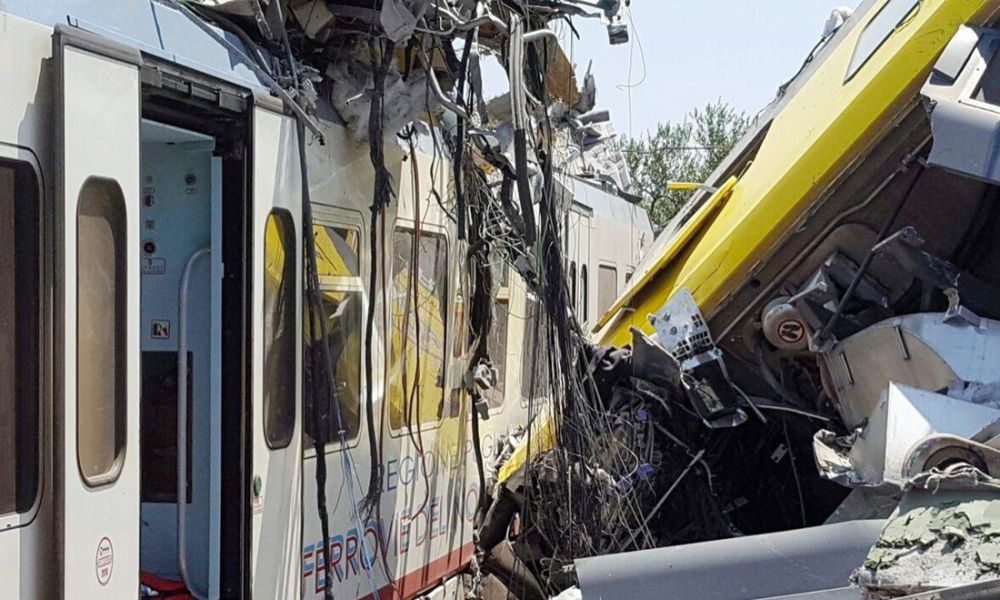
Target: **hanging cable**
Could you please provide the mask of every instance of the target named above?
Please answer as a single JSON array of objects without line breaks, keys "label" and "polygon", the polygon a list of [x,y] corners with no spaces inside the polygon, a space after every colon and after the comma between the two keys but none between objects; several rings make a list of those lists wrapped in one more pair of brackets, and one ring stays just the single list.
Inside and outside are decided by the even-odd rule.
[{"label": "hanging cable", "polygon": [[287,107],[314,133],[320,144],[324,144],[324,138],[319,127],[315,122],[305,111],[271,75],[254,60],[246,55],[240,48],[225,37],[217,32],[203,20],[178,0],[163,0],[170,6],[180,12],[212,38],[235,54],[251,68],[254,72],[283,103]]},{"label": "hanging cable", "polygon": [[[372,257],[376,256],[378,251],[378,240],[376,224],[392,197],[391,178],[385,165],[383,132],[385,92],[385,77],[391,63],[395,46],[392,41],[379,42],[380,52],[376,51],[376,41],[370,38],[368,44],[373,70],[373,88],[370,107],[369,128],[370,159],[374,170],[374,177],[370,232]],[[377,273],[374,261],[371,266],[369,281],[369,304],[367,313],[365,337],[366,399],[366,412],[370,453],[372,457],[379,456],[374,422],[374,406],[373,391],[374,387],[373,358],[374,300],[376,292]],[[372,460],[367,493],[363,501],[363,506],[367,514],[372,514],[381,497],[382,465]]]}]

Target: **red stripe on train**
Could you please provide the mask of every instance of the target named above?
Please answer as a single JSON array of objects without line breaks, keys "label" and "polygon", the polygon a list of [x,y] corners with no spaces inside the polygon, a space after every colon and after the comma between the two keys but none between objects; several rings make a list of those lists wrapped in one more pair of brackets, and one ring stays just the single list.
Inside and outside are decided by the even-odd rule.
[{"label": "red stripe on train", "polygon": [[[394,585],[386,585],[379,590],[379,600],[409,600],[439,585],[449,578],[464,570],[468,564],[474,552],[474,544],[470,543],[442,557],[436,559],[409,573],[396,581]],[[370,599],[371,593],[361,598]]]}]

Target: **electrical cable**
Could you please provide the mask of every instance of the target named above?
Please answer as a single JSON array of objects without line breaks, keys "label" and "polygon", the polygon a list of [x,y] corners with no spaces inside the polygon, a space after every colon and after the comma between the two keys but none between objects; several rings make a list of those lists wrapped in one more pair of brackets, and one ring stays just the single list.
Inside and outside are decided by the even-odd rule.
[{"label": "electrical cable", "polygon": [[[376,51],[374,39],[369,39],[368,44],[373,70],[373,90],[370,102],[369,131],[370,159],[375,172],[373,186],[370,233],[372,257],[376,256],[378,251],[378,241],[376,223],[393,196],[389,174],[385,166],[383,128],[385,91],[385,77],[392,59],[395,45],[390,41],[385,41],[380,53]],[[365,335],[366,395],[366,413],[368,430],[370,456],[379,456],[374,423],[374,371],[372,354],[374,321],[374,302],[369,302],[367,314]],[[375,506],[380,502],[383,472],[381,463],[372,461],[368,489],[362,504],[368,514],[373,514]],[[377,273],[374,260],[370,269],[369,286],[369,298],[373,299],[376,293]]]},{"label": "electrical cable", "polygon": [[316,136],[320,144],[324,143],[322,132],[319,127],[300,105],[298,105],[285,89],[281,87],[273,77],[253,59],[247,56],[239,47],[217,32],[202,19],[197,16],[192,10],[178,0],[162,0],[170,6],[180,12],[217,42],[224,46],[243,60],[268,87],[271,91],[277,95],[283,102]]}]

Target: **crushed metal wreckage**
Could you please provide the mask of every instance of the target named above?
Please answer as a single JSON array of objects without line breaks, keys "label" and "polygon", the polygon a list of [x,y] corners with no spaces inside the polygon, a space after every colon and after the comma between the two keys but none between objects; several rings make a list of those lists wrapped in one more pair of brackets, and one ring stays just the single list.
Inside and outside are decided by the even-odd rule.
[{"label": "crushed metal wreckage", "polygon": [[[304,189],[325,177],[322,144],[343,139],[330,125],[343,126],[355,143],[368,143],[373,171],[370,238],[373,258],[381,244],[380,216],[396,191],[385,163],[389,144],[413,154],[416,147],[432,157],[430,194],[456,226],[459,245],[469,267],[462,275],[469,351],[458,360],[472,404],[472,444],[483,490],[488,463],[478,435],[479,420],[489,418],[486,396],[498,382],[488,339],[496,317],[497,265],[505,265],[522,276],[535,300],[533,344],[546,348],[531,377],[539,380],[533,396],[565,399],[565,406],[579,408],[584,419],[601,418],[586,407],[600,404],[600,394],[590,381],[591,350],[571,309],[562,239],[572,193],[567,193],[564,175],[590,180],[599,188],[633,203],[628,172],[607,112],[597,109],[596,82],[589,71],[580,84],[549,23],[573,17],[599,18],[606,22],[610,44],[628,42],[629,0],[378,0],[162,0],[194,20],[208,34],[243,59],[298,118],[302,132],[312,131],[303,178]],[[613,521],[634,502],[625,485],[595,464],[576,469],[573,483],[586,498],[567,515],[553,513],[540,523],[569,532],[564,542],[574,549],[563,556],[568,561],[586,548],[608,552],[624,547],[650,547],[652,539],[630,540],[626,536],[608,537],[599,526],[581,534],[565,523],[578,523],[584,505],[593,508],[607,501],[604,518]],[[653,492],[649,482],[673,467],[654,453],[653,423],[674,407],[645,400],[641,392],[622,389],[610,407],[621,415],[621,427],[593,420],[602,441],[578,445],[573,452],[601,455],[617,452],[621,435],[645,435],[649,456],[636,466],[631,483],[645,495]],[[508,562],[521,559],[493,551],[471,565],[468,588],[477,596],[511,593]],[[372,457],[380,457],[373,413],[372,357],[377,343],[372,337],[375,303],[368,302],[364,365],[367,450]],[[365,495],[355,503],[358,523],[380,511],[384,477],[380,460],[372,460]],[[328,361],[312,346],[307,353],[307,383],[318,396],[333,387]],[[562,450],[550,454],[548,476],[530,479],[540,495],[558,487],[570,455]],[[484,61],[498,60],[508,78],[509,92],[496,98],[484,97]],[[329,538],[325,462],[316,472],[316,506],[324,540]],[[307,243],[307,297],[310,311],[320,311],[314,249]],[[369,297],[376,298],[377,260],[370,260]],[[326,425],[315,426],[316,453],[324,453]],[[331,598],[331,561],[325,561],[324,595]],[[642,430],[631,426],[636,411],[647,410]],[[536,597],[563,585],[545,582],[535,588]],[[704,467],[689,479],[708,486]],[[317,408],[311,418],[334,419]],[[327,339],[323,329],[311,339]],[[558,580],[557,566],[547,570]],[[571,437],[560,433],[564,445]]]},{"label": "crushed metal wreckage", "polygon": [[[689,243],[721,205],[766,168],[767,135],[780,135],[778,120],[859,20],[842,17],[715,177],[712,197],[699,197],[680,215],[677,232],[608,315],[646,306],[651,321],[618,337],[620,348],[593,346],[573,314],[560,238],[565,208],[554,171],[591,177],[627,196],[629,180],[589,75],[580,87],[548,24],[568,16],[605,18],[612,44],[627,40],[627,1],[325,0],[170,0],[178,7],[241,37],[257,71],[319,137],[315,120],[335,121],[369,144],[374,171],[371,244],[377,241],[376,219],[394,191],[384,164],[385,143],[424,144],[451,166],[448,188],[433,193],[455,220],[470,265],[468,382],[475,450],[484,491],[477,518],[479,551],[469,576],[482,598],[660,598],[664,589],[687,589],[700,598],[802,597],[816,591],[891,597],[1000,578],[1000,501],[995,499],[1000,472],[997,388],[1000,366],[984,357],[1000,356],[1000,283],[972,267],[964,237],[982,239],[984,228],[925,243],[917,231],[936,220],[912,216],[935,211],[929,197],[940,189],[976,190],[958,175],[990,180],[996,175],[959,148],[929,150],[927,116],[902,116],[881,151],[891,159],[851,162],[868,179],[843,197],[833,190],[829,206],[859,218],[826,238],[823,210],[811,210],[795,232],[812,231],[821,242],[788,258],[789,271],[776,259],[719,279],[739,279],[741,288],[717,293],[733,304],[702,312],[703,290],[677,286],[649,307],[635,299],[677,251],[671,240]],[[483,395],[496,383],[487,338],[493,323],[494,264],[506,263],[524,278],[537,302],[532,333],[523,350],[532,357],[527,398],[532,422],[492,448],[479,447],[478,420],[488,416]],[[976,109],[947,97],[952,87],[939,75],[925,88],[935,138],[961,140],[958,112]],[[498,58],[509,76],[510,92],[497,100],[483,97],[482,61]],[[954,85],[967,60],[983,34],[976,32],[972,46],[949,47],[942,70]],[[375,462],[361,509],[377,510],[383,476]],[[915,21],[935,32],[931,6]],[[732,236],[758,234],[758,226],[732,232]],[[485,455],[502,457],[491,470]],[[760,242],[778,249],[784,238]],[[373,407],[369,380],[365,409]]]},{"label": "crushed metal wreckage", "polygon": [[[646,274],[605,318],[621,348],[585,347],[573,365],[589,394],[557,389],[549,403],[539,403],[532,426],[501,442],[502,464],[492,478],[493,498],[479,535],[484,560],[518,598],[663,598],[740,599],[775,598],[992,598],[1000,596],[1000,357],[1000,284],[993,221],[950,221],[936,203],[944,193],[959,199],[962,185],[993,207],[992,185],[1000,182],[995,157],[996,111],[964,99],[990,60],[974,52],[1000,40],[1000,31],[962,28],[944,52],[906,119],[874,152],[891,152],[896,161],[857,161],[849,195],[830,190],[833,209],[857,214],[854,222],[811,220],[828,208],[810,210],[789,237],[806,247],[786,262],[754,264],[752,275],[737,271],[750,285],[718,294],[726,299],[704,314],[691,289],[673,284],[669,238],[662,254],[648,257]],[[802,73],[761,117],[765,124],[750,134],[763,155],[781,114],[845,37],[833,30]],[[737,179],[762,178],[753,152],[743,147],[719,169],[713,198],[700,198],[705,211],[739,192]],[[704,224],[697,213],[672,238],[686,244]],[[732,237],[758,234],[751,230],[722,239],[727,256],[744,241]],[[703,257],[688,247],[688,265]],[[825,230],[829,240],[801,233]],[[751,303],[724,304],[756,294]]]}]

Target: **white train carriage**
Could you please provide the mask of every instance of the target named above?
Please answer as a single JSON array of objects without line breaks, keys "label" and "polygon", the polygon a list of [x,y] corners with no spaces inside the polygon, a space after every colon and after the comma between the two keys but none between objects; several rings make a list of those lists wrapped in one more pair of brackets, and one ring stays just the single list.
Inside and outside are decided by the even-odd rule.
[{"label": "white train carriage", "polygon": [[[466,568],[473,551],[473,521],[481,489],[472,448],[469,405],[460,389],[464,371],[464,251],[441,209],[427,194],[431,181],[448,190],[446,170],[424,153],[390,145],[386,153],[397,196],[376,226],[378,254],[370,250],[372,172],[367,149],[338,125],[324,125],[326,145],[307,134],[309,178],[325,316],[336,353],[336,378],[346,444],[335,429],[322,457],[312,447],[311,401],[303,384],[303,179],[296,122],[238,56],[180,13],[150,0],[61,1],[6,0],[0,10],[0,246],[5,256],[0,273],[0,598],[135,598],[141,582],[181,581],[196,598],[286,598],[322,596],[328,561],[335,598],[417,597]],[[570,237],[582,282],[583,320],[594,320],[607,292],[593,274],[616,263],[615,295],[642,245],[598,241],[601,235],[638,240],[652,236],[644,212],[585,182],[575,182],[581,227],[573,225]],[[489,455],[500,438],[527,421],[521,350],[532,326],[524,283],[511,273],[501,287],[494,335],[501,382],[490,394],[490,418],[481,423],[481,445]],[[377,454],[369,451],[364,327],[368,301],[375,303],[371,371]],[[330,471],[326,486],[330,538],[323,542],[317,510],[316,469],[321,459]],[[359,507],[373,462],[382,466],[381,502],[371,519]],[[367,276],[374,260],[378,269],[376,296],[368,299]]]}]

